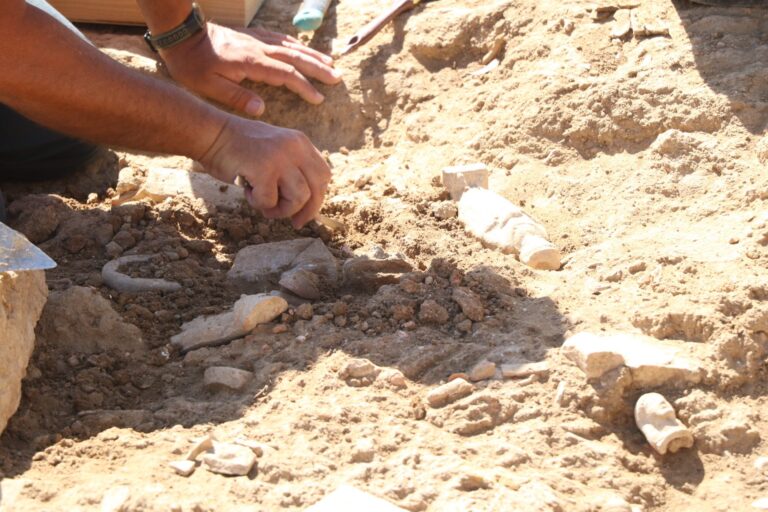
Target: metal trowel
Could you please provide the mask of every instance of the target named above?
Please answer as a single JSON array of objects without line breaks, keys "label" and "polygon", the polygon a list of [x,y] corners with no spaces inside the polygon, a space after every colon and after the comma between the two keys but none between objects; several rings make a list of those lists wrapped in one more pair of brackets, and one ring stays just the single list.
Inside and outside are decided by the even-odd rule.
[{"label": "metal trowel", "polygon": [[0,222],[0,273],[15,271],[43,270],[55,268],[58,264],[21,234]]}]

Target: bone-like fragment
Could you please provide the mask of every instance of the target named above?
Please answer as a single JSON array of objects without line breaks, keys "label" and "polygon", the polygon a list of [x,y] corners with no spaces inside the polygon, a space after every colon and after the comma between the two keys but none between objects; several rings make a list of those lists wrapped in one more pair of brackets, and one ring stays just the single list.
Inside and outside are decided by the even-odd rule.
[{"label": "bone-like fragment", "polygon": [[681,448],[689,448],[693,446],[694,440],[692,433],[684,424],[677,419],[672,405],[661,395],[657,393],[648,393],[641,396],[638,400],[635,407],[635,422],[653,448],[660,454],[664,454],[668,452],[675,453]]},{"label": "bone-like fragment", "polygon": [[131,277],[120,272],[119,269],[122,265],[139,262],[144,262],[149,260],[153,257],[149,255],[131,255],[118,258],[107,263],[102,270],[102,278],[104,283],[114,290],[124,293],[134,293],[154,291],[165,292],[174,292],[181,289],[181,284],[161,279],[137,278]]},{"label": "bone-like fragment", "polygon": [[552,270],[559,269],[561,262],[561,255],[559,250],[547,240],[547,234],[544,227],[502,196],[483,188],[471,188],[464,192],[459,203],[459,218],[469,233],[479,238],[488,245],[499,249],[506,253],[517,253],[520,261],[533,268]]}]

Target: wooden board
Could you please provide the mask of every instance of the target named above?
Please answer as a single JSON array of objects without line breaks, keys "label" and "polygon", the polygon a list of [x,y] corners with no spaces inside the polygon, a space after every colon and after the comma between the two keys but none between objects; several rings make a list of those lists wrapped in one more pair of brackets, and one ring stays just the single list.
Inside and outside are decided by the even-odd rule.
[{"label": "wooden board", "polygon": [[[48,0],[51,4],[70,20],[78,22],[139,25],[145,24],[143,18],[135,0]],[[265,0],[198,0],[207,18],[222,24],[244,27],[249,24]]]}]

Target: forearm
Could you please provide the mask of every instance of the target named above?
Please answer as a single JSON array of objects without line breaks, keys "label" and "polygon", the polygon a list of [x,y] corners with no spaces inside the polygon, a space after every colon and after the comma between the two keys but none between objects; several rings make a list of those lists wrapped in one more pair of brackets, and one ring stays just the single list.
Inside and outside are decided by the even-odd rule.
[{"label": "forearm", "polygon": [[214,141],[226,122],[228,115],[173,85],[142,75],[115,62],[71,33],[44,13],[22,1],[9,1],[0,16],[0,70],[0,100],[31,119],[53,129],[94,142],[117,145],[129,148],[177,154],[200,159]]}]

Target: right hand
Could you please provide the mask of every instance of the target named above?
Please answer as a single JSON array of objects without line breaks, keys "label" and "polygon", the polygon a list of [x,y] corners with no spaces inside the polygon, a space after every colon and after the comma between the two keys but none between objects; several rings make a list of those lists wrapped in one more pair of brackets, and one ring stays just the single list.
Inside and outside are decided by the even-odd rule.
[{"label": "right hand", "polygon": [[242,176],[252,188],[246,189],[246,198],[251,206],[259,210],[268,218],[290,217],[295,228],[302,227],[316,216],[321,208],[331,175],[330,169],[323,157],[304,134],[298,131],[276,127],[265,123],[230,116],[222,131],[200,161],[212,176],[226,183],[234,183],[238,176]]}]

